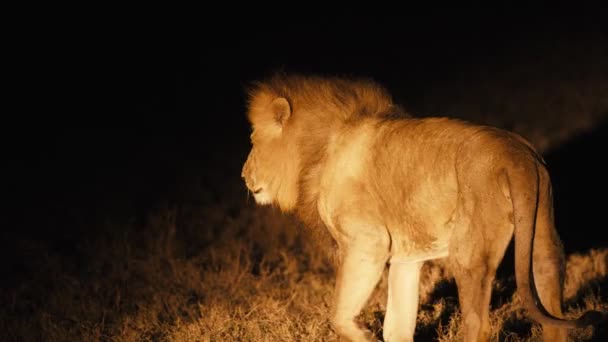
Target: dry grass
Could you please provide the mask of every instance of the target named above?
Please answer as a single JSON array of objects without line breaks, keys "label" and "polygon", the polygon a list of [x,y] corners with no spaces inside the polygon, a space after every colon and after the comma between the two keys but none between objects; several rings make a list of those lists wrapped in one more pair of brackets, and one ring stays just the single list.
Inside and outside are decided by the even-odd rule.
[{"label": "dry grass", "polygon": [[[150,217],[144,229],[125,226],[121,239],[111,235],[102,235],[77,247],[77,258],[54,255],[40,245],[29,245],[30,254],[39,256],[26,261],[37,272],[19,286],[2,293],[1,326],[3,340],[14,341],[330,341],[337,339],[327,321],[333,290],[333,271],[331,265],[307,239],[306,231],[271,209],[258,209],[247,206],[229,215],[221,215],[230,209],[221,204],[217,207],[165,209]],[[458,340],[459,317],[455,287],[439,264],[428,264],[424,270],[417,337],[425,340],[430,338],[446,341]],[[599,294],[599,286],[606,287],[607,249],[569,256],[566,289],[569,317],[589,309],[608,309],[608,301]],[[513,279],[499,280],[495,286],[496,298],[504,301],[493,306],[492,321],[495,337],[507,341],[535,340],[539,330],[522,315],[513,294]],[[386,297],[384,278],[359,319],[380,337]],[[593,329],[571,331],[574,340],[591,339]],[[204,222],[211,230],[199,230],[199,223]]]}]

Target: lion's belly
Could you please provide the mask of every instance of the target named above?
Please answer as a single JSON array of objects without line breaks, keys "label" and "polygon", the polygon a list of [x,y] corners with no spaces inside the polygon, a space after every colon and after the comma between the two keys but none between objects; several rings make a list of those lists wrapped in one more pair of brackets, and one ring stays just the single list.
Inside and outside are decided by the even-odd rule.
[{"label": "lion's belly", "polygon": [[[334,238],[352,238],[356,235],[367,236],[377,233],[390,236],[390,263],[399,263],[416,262],[441,258],[448,256],[448,244],[450,240],[453,226],[450,214],[439,215],[436,213],[453,213],[453,204],[449,205],[450,209],[440,209],[441,203],[417,210],[413,208],[405,208],[402,204],[399,213],[387,209],[377,200],[375,195],[365,190],[366,186],[359,181],[342,179],[333,184],[330,190],[324,192],[319,198],[318,207],[320,216],[329,229]],[[447,201],[443,206],[448,206]]]},{"label": "lion's belly", "polygon": [[[440,258],[448,256],[448,246],[453,230],[453,220],[456,204],[455,192],[447,191],[440,194],[436,193],[424,194],[418,192],[412,196],[415,200],[404,200],[405,203],[400,206],[400,210],[387,219],[386,223],[391,239],[391,262],[403,263],[408,262],[415,262]],[[397,203],[393,203],[396,208]]]},{"label": "lion's belly", "polygon": [[404,234],[398,230],[394,230],[391,234],[391,252],[390,263],[402,263],[417,262],[436,259],[446,257],[448,256],[448,250],[449,234],[436,237],[430,244],[422,246],[422,245],[414,243],[408,233]]}]

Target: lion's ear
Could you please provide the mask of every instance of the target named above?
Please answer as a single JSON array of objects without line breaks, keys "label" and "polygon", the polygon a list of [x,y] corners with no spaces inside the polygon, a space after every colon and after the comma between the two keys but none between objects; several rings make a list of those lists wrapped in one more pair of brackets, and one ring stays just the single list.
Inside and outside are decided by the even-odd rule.
[{"label": "lion's ear", "polygon": [[277,123],[282,129],[286,123],[289,119],[291,115],[291,107],[288,101],[282,97],[274,99],[270,105],[271,110],[274,118]]}]

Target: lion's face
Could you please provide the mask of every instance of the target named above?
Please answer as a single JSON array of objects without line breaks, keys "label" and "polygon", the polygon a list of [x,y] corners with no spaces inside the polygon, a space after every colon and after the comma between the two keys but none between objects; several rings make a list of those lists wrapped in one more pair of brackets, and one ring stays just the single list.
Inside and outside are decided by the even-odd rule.
[{"label": "lion's face", "polygon": [[275,141],[256,141],[254,132],[252,135],[252,142],[253,146],[243,167],[242,176],[248,189],[253,195],[257,203],[261,205],[272,204],[275,200],[277,183],[279,175],[276,175],[278,158],[272,156],[272,151],[276,151]]},{"label": "lion's face", "polygon": [[291,112],[288,102],[282,97],[265,102],[252,104],[249,115],[252,122],[253,130],[251,137],[252,148],[242,170],[242,176],[248,189],[252,192],[256,202],[261,205],[278,204],[282,210],[288,211],[294,207],[297,196],[297,179],[299,171],[299,159],[293,139],[293,134],[287,127]]}]

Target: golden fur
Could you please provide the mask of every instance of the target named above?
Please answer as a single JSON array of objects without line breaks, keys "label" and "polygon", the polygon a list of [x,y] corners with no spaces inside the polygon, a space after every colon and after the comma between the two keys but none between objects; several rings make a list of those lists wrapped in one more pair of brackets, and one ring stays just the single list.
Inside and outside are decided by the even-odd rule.
[{"label": "golden fur", "polygon": [[[385,340],[412,340],[415,326],[420,266],[425,260],[447,257],[457,282],[467,341],[487,340],[489,336],[488,310],[493,278],[507,246],[514,234],[516,250],[516,275],[519,293],[531,317],[542,323],[546,341],[566,341],[566,328],[586,325],[594,314],[574,322],[561,319],[563,257],[561,244],[554,228],[550,179],[543,160],[523,138],[506,131],[445,118],[414,119],[394,104],[387,91],[373,81],[294,75],[276,75],[263,82],[257,83],[250,92],[248,116],[253,128],[252,139],[253,148],[243,168],[243,178],[259,204],[277,204],[284,212],[296,212],[308,225],[324,225],[339,246],[340,258],[333,318],[334,327],[340,336],[354,341],[371,339],[370,333],[360,329],[354,321],[377,282],[387,261],[391,264],[389,271],[389,295],[383,333]],[[530,283],[531,257],[535,268],[534,279]],[[533,303],[537,292],[542,304],[538,307]]]}]

